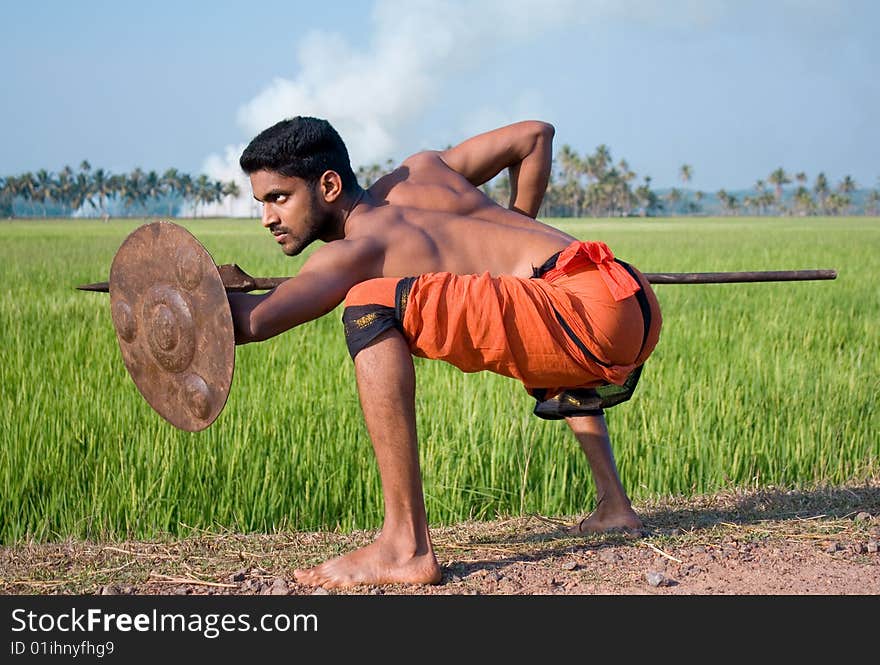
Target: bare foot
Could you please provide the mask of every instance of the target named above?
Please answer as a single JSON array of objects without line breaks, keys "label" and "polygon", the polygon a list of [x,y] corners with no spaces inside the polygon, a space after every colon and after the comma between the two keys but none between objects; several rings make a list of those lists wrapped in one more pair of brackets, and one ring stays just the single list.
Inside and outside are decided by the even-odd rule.
[{"label": "bare foot", "polygon": [[315,567],[303,570],[297,569],[294,574],[298,582],[313,586],[320,586],[328,589],[333,588],[375,584],[437,584],[441,579],[442,575],[440,567],[432,551],[408,556],[402,555],[379,535],[376,541],[365,547],[325,562]]},{"label": "bare foot", "polygon": [[583,519],[577,524],[566,529],[566,533],[573,535],[582,535],[620,531],[625,533],[640,534],[643,528],[643,523],[636,513],[631,509],[622,509],[618,511],[603,510],[601,504],[594,512]]}]

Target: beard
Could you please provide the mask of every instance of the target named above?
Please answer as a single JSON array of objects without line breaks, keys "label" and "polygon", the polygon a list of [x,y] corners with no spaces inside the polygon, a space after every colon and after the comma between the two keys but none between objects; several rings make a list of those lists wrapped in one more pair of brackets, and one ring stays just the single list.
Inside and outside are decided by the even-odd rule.
[{"label": "beard", "polygon": [[283,253],[288,256],[295,256],[299,254],[307,247],[315,241],[321,238],[332,225],[333,218],[329,211],[322,210],[317,203],[317,195],[314,186],[310,189],[310,203],[309,208],[303,220],[301,232],[297,235],[285,227],[280,228],[288,234],[288,239],[282,246]]}]

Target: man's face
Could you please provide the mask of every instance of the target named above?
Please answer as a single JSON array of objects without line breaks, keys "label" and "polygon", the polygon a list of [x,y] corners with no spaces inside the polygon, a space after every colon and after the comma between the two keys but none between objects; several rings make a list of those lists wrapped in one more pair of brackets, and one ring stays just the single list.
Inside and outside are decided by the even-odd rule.
[{"label": "man's face", "polygon": [[250,178],[255,199],[263,204],[262,217],[262,225],[270,230],[286,255],[291,256],[297,255],[305,248],[328,231],[332,222],[332,217],[328,211],[320,206],[315,188],[301,178],[286,176],[273,171],[262,170],[251,173]]}]

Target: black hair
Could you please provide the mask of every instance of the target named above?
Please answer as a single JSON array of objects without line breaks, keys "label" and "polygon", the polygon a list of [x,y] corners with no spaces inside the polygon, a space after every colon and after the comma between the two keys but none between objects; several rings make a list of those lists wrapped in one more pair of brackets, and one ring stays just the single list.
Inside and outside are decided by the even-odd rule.
[{"label": "black hair", "polygon": [[247,175],[260,170],[274,171],[286,176],[302,178],[310,184],[315,184],[325,171],[332,170],[340,175],[344,191],[351,192],[357,187],[357,180],[351,167],[348,151],[341,137],[327,120],[310,117],[299,116],[283,120],[259,133],[244,150],[238,162]]}]

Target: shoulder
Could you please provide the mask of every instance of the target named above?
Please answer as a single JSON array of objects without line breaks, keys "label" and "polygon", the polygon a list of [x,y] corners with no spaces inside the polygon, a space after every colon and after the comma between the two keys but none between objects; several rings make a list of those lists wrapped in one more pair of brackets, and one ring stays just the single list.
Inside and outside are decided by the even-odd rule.
[{"label": "shoulder", "polygon": [[321,272],[328,276],[343,276],[356,282],[381,275],[381,270],[386,244],[381,236],[371,235],[362,235],[331,241],[317,248],[304,263],[299,274]]},{"label": "shoulder", "polygon": [[[459,196],[466,195],[473,187],[458,173],[450,168],[441,157],[441,152],[428,150],[411,154],[395,170],[376,181],[370,188],[371,194],[378,200],[382,200],[394,205],[408,206],[423,209],[437,209],[437,203],[434,199],[452,194]],[[445,210],[449,205],[447,201],[440,207]]]},{"label": "shoulder", "polygon": [[448,163],[445,151],[427,150],[415,153],[402,162],[400,169],[406,174],[406,182],[418,186],[421,194],[427,189],[435,192],[440,190],[450,192],[460,196],[476,191],[474,185]]},{"label": "shoulder", "polygon": [[409,174],[417,178],[423,174],[428,173],[434,176],[440,173],[455,174],[447,163],[443,160],[441,151],[431,150],[426,150],[412,154],[403,161],[401,165],[402,168],[408,169]]}]

